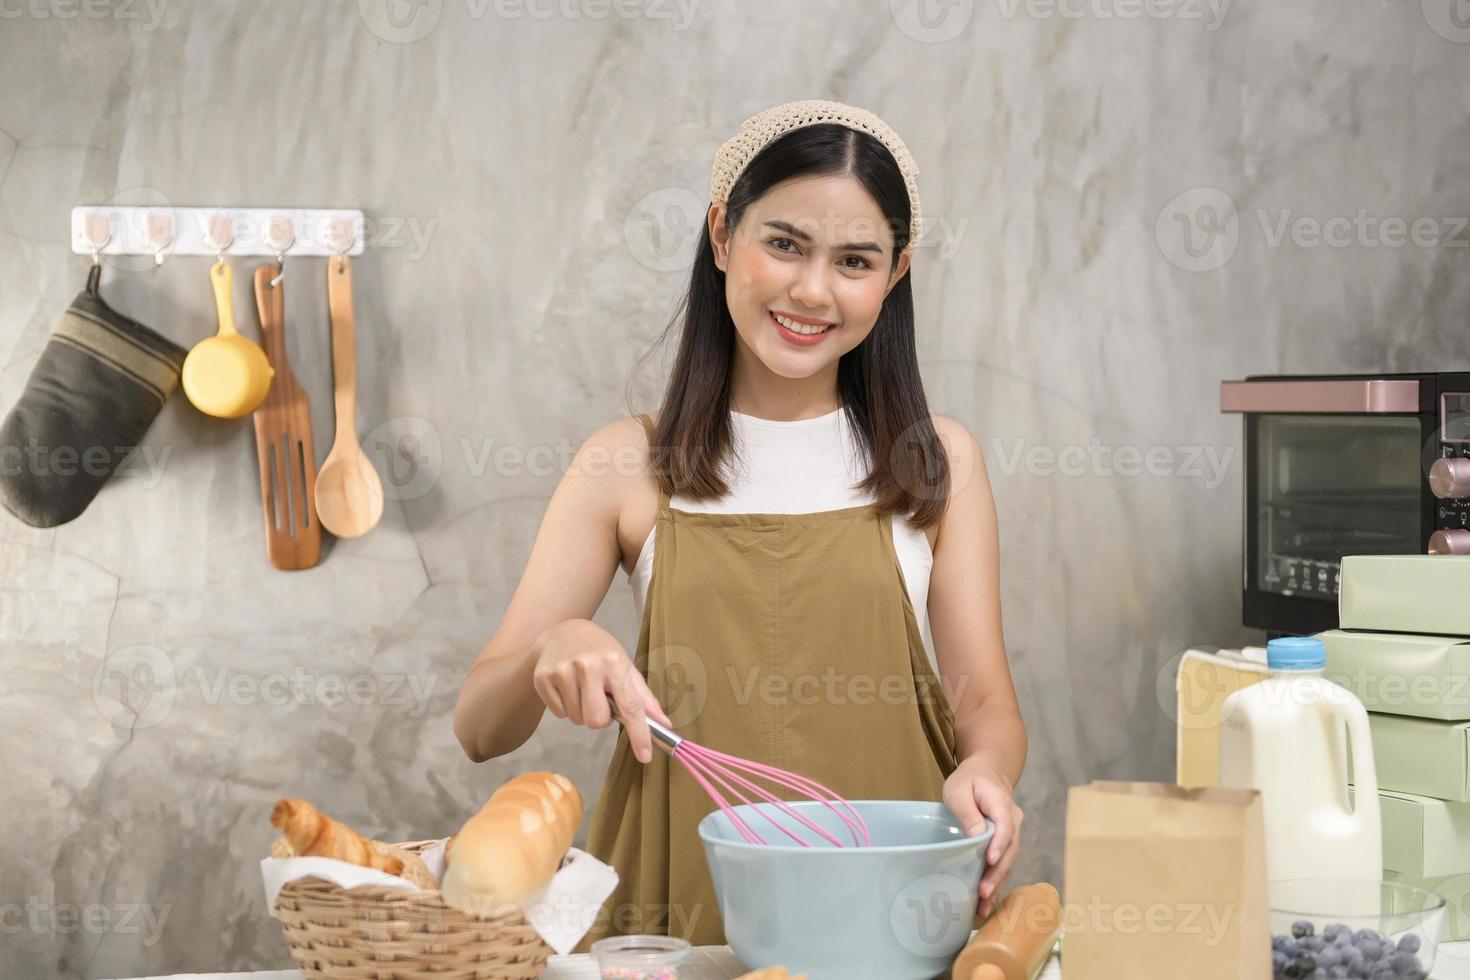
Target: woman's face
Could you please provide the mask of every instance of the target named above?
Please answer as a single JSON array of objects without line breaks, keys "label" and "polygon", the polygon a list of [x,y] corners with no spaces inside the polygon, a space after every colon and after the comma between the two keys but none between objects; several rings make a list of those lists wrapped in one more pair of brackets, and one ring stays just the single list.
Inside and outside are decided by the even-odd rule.
[{"label": "woman's face", "polygon": [[[716,265],[726,274],[726,298],[741,344],[773,373],[788,379],[808,378],[825,370],[835,371],[838,359],[864,340],[873,327],[888,292],[907,271],[910,257],[904,254],[890,274],[895,238],[876,202],[855,178],[844,176],[803,177],[778,184],[746,209],[733,236],[726,227],[724,203],[713,204],[708,218]],[[828,328],[812,334],[813,325]]]}]

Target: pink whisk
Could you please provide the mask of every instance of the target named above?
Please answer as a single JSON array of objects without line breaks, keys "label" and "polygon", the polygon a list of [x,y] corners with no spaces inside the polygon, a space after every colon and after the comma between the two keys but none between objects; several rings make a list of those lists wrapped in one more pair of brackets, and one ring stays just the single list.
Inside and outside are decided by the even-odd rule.
[{"label": "pink whisk", "polygon": [[[865,821],[847,801],[819,783],[786,770],[719,752],[683,738],[650,716],[646,720],[657,744],[686,769],[717,804],[736,829],[749,844],[768,844],[732,808],[720,789],[744,802],[803,847],[814,846],[775,819],[741,792],[742,788],[776,807],[836,847],[848,846],[767,790],[747,779],[746,775],[760,777],[805,795],[831,809],[853,834],[854,846],[870,846],[871,840]],[[619,718],[616,704],[609,695],[608,699],[614,718]]]}]

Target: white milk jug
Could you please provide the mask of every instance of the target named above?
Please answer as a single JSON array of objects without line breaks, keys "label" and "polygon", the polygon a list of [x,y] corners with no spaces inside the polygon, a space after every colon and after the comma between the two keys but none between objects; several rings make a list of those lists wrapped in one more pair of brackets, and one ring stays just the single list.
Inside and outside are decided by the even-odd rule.
[{"label": "white milk jug", "polygon": [[[1381,879],[1383,864],[1378,787],[1367,712],[1354,694],[1324,678],[1326,655],[1322,641],[1312,636],[1271,639],[1266,647],[1270,677],[1229,695],[1223,708],[1220,735],[1220,786],[1260,790],[1265,826],[1268,879],[1327,877]],[[1349,802],[1347,748],[1351,747],[1353,800]]]}]

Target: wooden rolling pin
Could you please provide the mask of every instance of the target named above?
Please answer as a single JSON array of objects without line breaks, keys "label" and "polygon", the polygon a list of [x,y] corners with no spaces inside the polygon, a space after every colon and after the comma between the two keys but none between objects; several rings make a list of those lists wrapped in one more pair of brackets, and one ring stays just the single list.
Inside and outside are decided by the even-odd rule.
[{"label": "wooden rolling pin", "polygon": [[974,938],[960,953],[953,965],[951,973],[953,980],[1034,980],[1046,964],[1062,924],[1062,915],[1058,892],[1051,884],[1043,882],[1018,887],[1010,891],[982,925]]}]

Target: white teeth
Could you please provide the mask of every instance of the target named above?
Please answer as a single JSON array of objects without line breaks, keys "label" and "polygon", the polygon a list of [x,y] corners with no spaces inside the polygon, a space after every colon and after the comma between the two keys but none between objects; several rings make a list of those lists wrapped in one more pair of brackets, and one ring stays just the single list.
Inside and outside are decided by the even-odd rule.
[{"label": "white teeth", "polygon": [[781,315],[773,312],[772,316],[782,325],[793,332],[805,335],[812,335],[824,332],[828,327],[802,324]]}]

